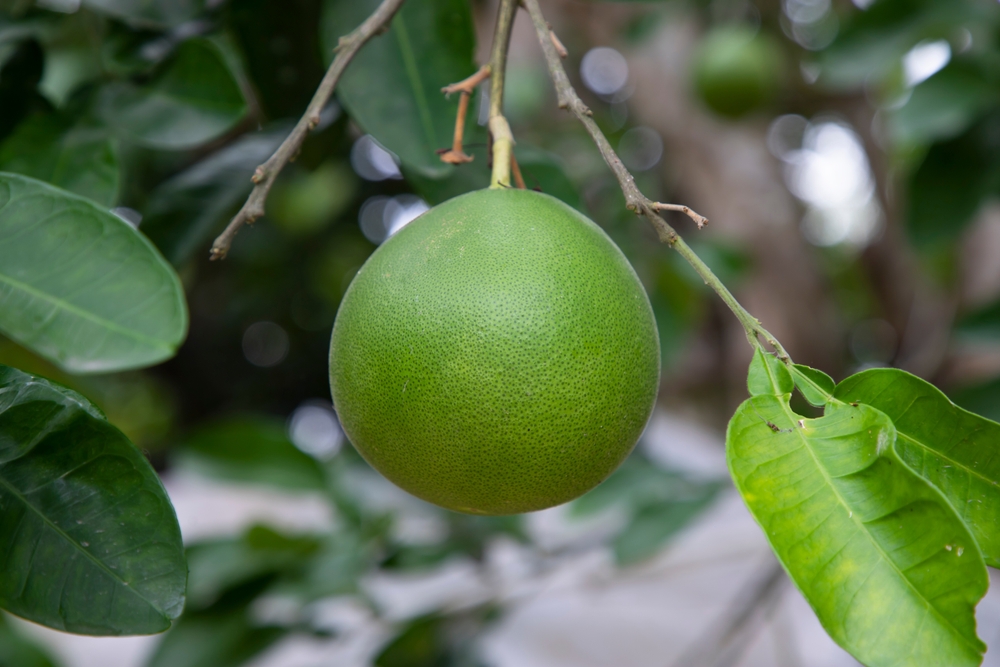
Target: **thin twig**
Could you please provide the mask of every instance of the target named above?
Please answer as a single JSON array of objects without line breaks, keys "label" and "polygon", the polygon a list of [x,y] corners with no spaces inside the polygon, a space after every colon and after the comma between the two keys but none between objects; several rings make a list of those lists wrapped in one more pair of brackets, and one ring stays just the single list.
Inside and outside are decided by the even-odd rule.
[{"label": "thin twig", "polygon": [[660,210],[679,210],[690,216],[701,227],[708,222],[705,218],[686,207],[655,202],[647,198],[635,185],[634,178],[626,168],[593,118],[591,111],[580,98],[570,82],[550,35],[552,31],[542,14],[537,0],[520,0],[531,16],[556,92],[559,107],[570,111],[583,124],[595,143],[603,158],[617,179],[625,198],[628,209],[646,218],[652,225],[660,240],[676,250],[723,300],[740,322],[753,346],[760,347],[759,337],[763,337],[783,362],[790,363],[790,357],[774,336],[765,330],[759,321],[744,309],[724,285],[657,211]]},{"label": "thin twig", "polygon": [[656,202],[651,202],[650,207],[657,211],[666,210],[682,212],[693,220],[696,224],[698,229],[704,228],[708,223],[708,219],[697,213],[686,205],[682,205]]},{"label": "thin twig", "polygon": [[463,92],[471,95],[477,86],[488,78],[491,73],[491,66],[488,64],[483,66],[475,73],[459,82],[451,84],[442,88],[441,92],[448,96],[457,92]]},{"label": "thin twig", "polygon": [[264,215],[267,196],[278,175],[287,164],[295,158],[309,132],[319,124],[321,111],[326,105],[341,75],[361,47],[370,39],[384,30],[405,0],[384,0],[377,9],[357,28],[347,35],[341,37],[335,50],[337,55],[324,76],[305,112],[290,134],[270,158],[256,169],[252,179],[255,185],[246,202],[222,233],[216,238],[211,249],[210,258],[214,260],[224,258],[228,252],[235,236],[244,224],[250,224]]},{"label": "thin twig", "polygon": [[439,151],[442,162],[456,165],[471,162],[474,158],[464,152],[463,147],[464,130],[470,98],[476,87],[490,75],[491,69],[489,65],[484,65],[476,73],[457,83],[451,84],[442,88],[442,92],[447,96],[456,92],[460,92],[460,97],[456,120],[452,148]]},{"label": "thin twig", "polygon": [[558,55],[564,59],[568,57],[568,52],[565,47],[552,28],[551,24],[548,24],[550,41],[551,41]]}]

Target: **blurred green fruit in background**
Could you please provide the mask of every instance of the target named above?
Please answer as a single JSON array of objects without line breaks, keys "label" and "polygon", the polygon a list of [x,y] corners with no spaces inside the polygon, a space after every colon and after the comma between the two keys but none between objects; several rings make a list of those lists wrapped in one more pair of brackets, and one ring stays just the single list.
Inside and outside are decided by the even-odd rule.
[{"label": "blurred green fruit in background", "polygon": [[692,80],[699,99],[712,111],[727,118],[739,118],[770,103],[781,87],[783,76],[783,61],[780,46],[768,36],[749,27],[736,25],[713,28],[703,38],[695,50],[692,60]]}]

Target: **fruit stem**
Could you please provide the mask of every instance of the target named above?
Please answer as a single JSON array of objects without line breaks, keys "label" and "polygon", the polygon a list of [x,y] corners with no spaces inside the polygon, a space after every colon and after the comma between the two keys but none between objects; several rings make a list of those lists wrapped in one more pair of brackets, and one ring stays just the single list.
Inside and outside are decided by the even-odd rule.
[{"label": "fruit stem", "polygon": [[492,136],[492,163],[491,188],[511,188],[511,163],[514,141],[509,125],[502,112],[505,74],[509,42],[515,14],[519,3],[518,0],[501,0],[498,12],[490,61],[491,79],[489,118],[489,130]]},{"label": "fruit stem", "polygon": [[[761,338],[771,346],[780,360],[787,364],[792,364],[787,352],[774,336],[761,326],[760,322],[745,309],[712,271],[684,241],[664,218],[658,214],[658,210],[675,210],[686,214],[701,228],[707,223],[707,219],[685,206],[654,202],[641,193],[635,184],[634,178],[624,165],[593,118],[591,110],[585,105],[570,82],[551,37],[553,33],[542,14],[537,0],[520,0],[531,16],[556,92],[559,107],[568,110],[576,116],[588,131],[605,161],[617,179],[626,201],[627,208],[644,217],[652,224],[660,240],[678,252],[718,295],[734,314],[743,327],[752,346],[763,350]],[[494,171],[497,160],[494,156]]]}]

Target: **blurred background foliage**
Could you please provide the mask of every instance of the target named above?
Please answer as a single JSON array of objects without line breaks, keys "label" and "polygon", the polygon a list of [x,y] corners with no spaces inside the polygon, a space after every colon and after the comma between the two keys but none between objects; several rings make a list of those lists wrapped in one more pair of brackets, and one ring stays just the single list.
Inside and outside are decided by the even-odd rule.
[{"label": "blurred background foliage", "polygon": [[[186,613],[153,652],[149,667],[238,667],[290,635],[332,640],[349,631],[344,609],[380,625],[370,656],[380,667],[480,665],[475,641],[517,595],[501,578],[464,598],[391,613],[365,582],[459,563],[494,576],[499,552],[515,548],[535,570],[557,569],[567,553],[604,548],[622,568],[653,555],[715,498],[725,483],[656,455],[672,438],[649,435],[620,471],[560,516],[599,528],[552,547],[521,517],[480,518],[447,513],[397,492],[373,473],[344,441],[328,399],[327,344],[339,301],[355,272],[380,242],[431,205],[489,183],[482,92],[474,98],[465,144],[474,161],[457,169],[440,162],[434,152],[449,145],[456,105],[438,92],[484,63],[496,4],[486,0],[408,0],[389,32],[365,47],[348,71],[316,130],[272,191],[265,218],[240,234],[226,262],[209,263],[207,247],[250,192],[252,170],[274,150],[306,106],[338,41],[375,7],[373,0],[0,0],[0,170],[31,175],[92,199],[140,227],[182,275],[191,311],[190,337],[175,359],[150,370],[100,376],[72,377],[7,340],[0,340],[0,361],[69,385],[94,400],[170,479],[203,478],[316,495],[332,518],[328,530],[261,522],[233,535],[189,538],[190,583]],[[634,2],[550,0],[542,5],[569,52],[568,69],[599,122],[648,197],[689,204],[712,220],[700,233],[684,218],[671,219],[707,262],[799,360],[840,378],[864,366],[894,365],[931,379],[964,407],[1000,418],[1000,8],[994,0],[675,0]],[[738,326],[689,269],[625,208],[621,193],[582,129],[558,109],[527,19],[519,17],[513,38],[506,105],[526,183],[590,214],[626,252],[646,286],[659,324],[663,355],[661,407],[720,432],[742,396],[749,352]],[[0,617],[0,666],[15,667],[56,664]]]}]

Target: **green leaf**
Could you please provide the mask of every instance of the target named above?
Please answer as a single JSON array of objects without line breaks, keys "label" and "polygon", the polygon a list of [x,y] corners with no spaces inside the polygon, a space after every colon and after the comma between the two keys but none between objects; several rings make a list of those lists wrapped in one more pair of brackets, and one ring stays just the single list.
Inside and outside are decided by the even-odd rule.
[{"label": "green leaf", "polygon": [[992,115],[961,136],[932,145],[920,165],[911,177],[908,186],[908,231],[914,244],[922,250],[937,251],[942,245],[955,241],[972,221],[984,198],[1000,191],[1000,161],[997,157],[1000,146],[1000,117]]},{"label": "green leaf", "polygon": [[173,27],[195,18],[203,10],[205,0],[83,0],[82,4],[89,8],[109,15],[122,20],[136,27],[151,28]]},{"label": "green leaf", "polygon": [[748,375],[748,389],[751,396],[764,395],[778,395],[790,393],[794,387],[794,383],[786,365],[770,354],[763,352],[760,348],[756,348],[751,363]]},{"label": "green leaf", "polygon": [[263,131],[245,135],[161,184],[151,192],[145,208],[142,229],[170,262],[177,266],[184,263],[201,250],[205,251],[212,238],[217,235],[245,201],[253,186],[251,179],[255,169],[269,157],[288,134],[290,127],[283,124]]},{"label": "green leaf", "polygon": [[981,115],[1000,100],[995,84],[989,80],[976,68],[957,63],[950,65],[914,88],[911,96],[907,103],[892,116],[892,130],[897,140],[915,142],[949,139],[963,133]]},{"label": "green leaf", "polygon": [[990,304],[961,318],[955,327],[955,333],[964,339],[975,341],[993,342],[1000,339],[1000,301]]},{"label": "green leaf", "polygon": [[278,641],[287,631],[283,628],[257,624],[253,620],[248,600],[241,605],[228,605],[223,602],[215,609],[199,613],[185,614],[159,644],[145,667],[240,667]]},{"label": "green leaf", "polygon": [[712,502],[722,485],[719,481],[693,481],[676,472],[659,468],[643,457],[634,454],[603,483],[571,504],[571,516],[587,516],[615,506],[624,509],[629,523],[611,540],[617,562],[621,565],[635,563],[655,554],[667,540],[684,527]]},{"label": "green leaf", "polygon": [[833,395],[835,388],[835,383],[831,377],[822,371],[798,364],[794,364],[791,370],[792,376],[796,387],[807,401],[814,406],[821,407],[827,404]]},{"label": "green leaf", "polygon": [[218,137],[235,126],[247,113],[247,106],[238,83],[229,69],[219,48],[208,39],[194,38],[181,44],[171,59],[150,82],[141,86],[125,82],[110,83],[101,91],[98,106],[99,112],[107,124],[135,142],[151,148],[174,150],[192,148]]},{"label": "green leaf", "polygon": [[848,378],[837,386],[835,397],[843,401],[861,402],[885,413],[894,423],[899,436],[895,443],[896,452],[907,465],[943,493],[979,543],[987,563],[995,567],[1000,566],[1000,460],[994,455],[1000,438],[1000,425],[956,406],[934,386],[917,377],[897,369],[879,368],[865,371]]},{"label": "green leaf", "polygon": [[254,526],[242,538],[219,540],[197,544],[188,549],[187,556],[189,566],[188,599],[189,608],[207,607],[216,601],[223,592],[246,581],[266,575],[304,566],[307,559],[321,547],[319,540],[312,537],[292,537],[284,535],[264,526]]},{"label": "green leaf", "polygon": [[149,634],[166,630],[182,610],[187,573],[176,515],[155,472],[139,451],[84,398],[68,389],[8,367],[0,367],[0,605],[12,613],[56,629],[91,635]]},{"label": "green leaf", "polygon": [[0,331],[71,372],[108,372],[150,365],[173,356],[187,333],[187,311],[179,279],[152,244],[126,222],[89,201],[39,181],[14,174],[0,173]]},{"label": "green leaf", "polygon": [[426,616],[415,620],[406,625],[382,650],[374,660],[375,667],[434,667],[454,664],[458,662],[451,659],[444,619],[438,616]]},{"label": "green leaf", "polygon": [[105,207],[112,207],[117,202],[120,181],[117,145],[105,128],[78,121],[68,116],[53,114],[36,114],[24,120],[0,146],[0,170],[33,177],[92,200]]},{"label": "green leaf", "polygon": [[175,465],[220,478],[233,480],[264,483],[282,488],[320,490],[325,489],[325,476],[322,468],[316,460],[299,450],[287,439],[283,422],[262,417],[246,417],[229,419],[204,428],[185,441],[175,454]]},{"label": "green leaf", "polygon": [[971,534],[939,492],[901,463],[892,446],[897,434],[888,416],[871,407],[831,403],[819,419],[804,419],[793,413],[785,396],[758,395],[742,403],[727,430],[727,458],[735,484],[778,557],[833,639],[868,667],[959,667],[980,665],[986,647],[976,635],[975,607],[986,591],[989,579],[979,550]]},{"label": "green leaf", "polygon": [[[466,0],[410,0],[396,15],[388,32],[365,45],[346,69],[337,89],[338,97],[358,124],[399,157],[404,164],[430,177],[443,177],[453,169],[441,161],[435,151],[450,147],[459,96],[446,100],[440,88],[470,76],[474,71],[475,34],[469,4]],[[355,29],[379,4],[379,0],[326,0],[321,29],[325,52],[331,62],[340,37]]]},{"label": "green leaf", "polygon": [[705,510],[715,498],[720,485],[704,485],[699,493],[688,498],[653,504],[640,508],[633,516],[625,529],[611,542],[618,565],[627,565],[639,562],[656,554],[666,542]]}]

